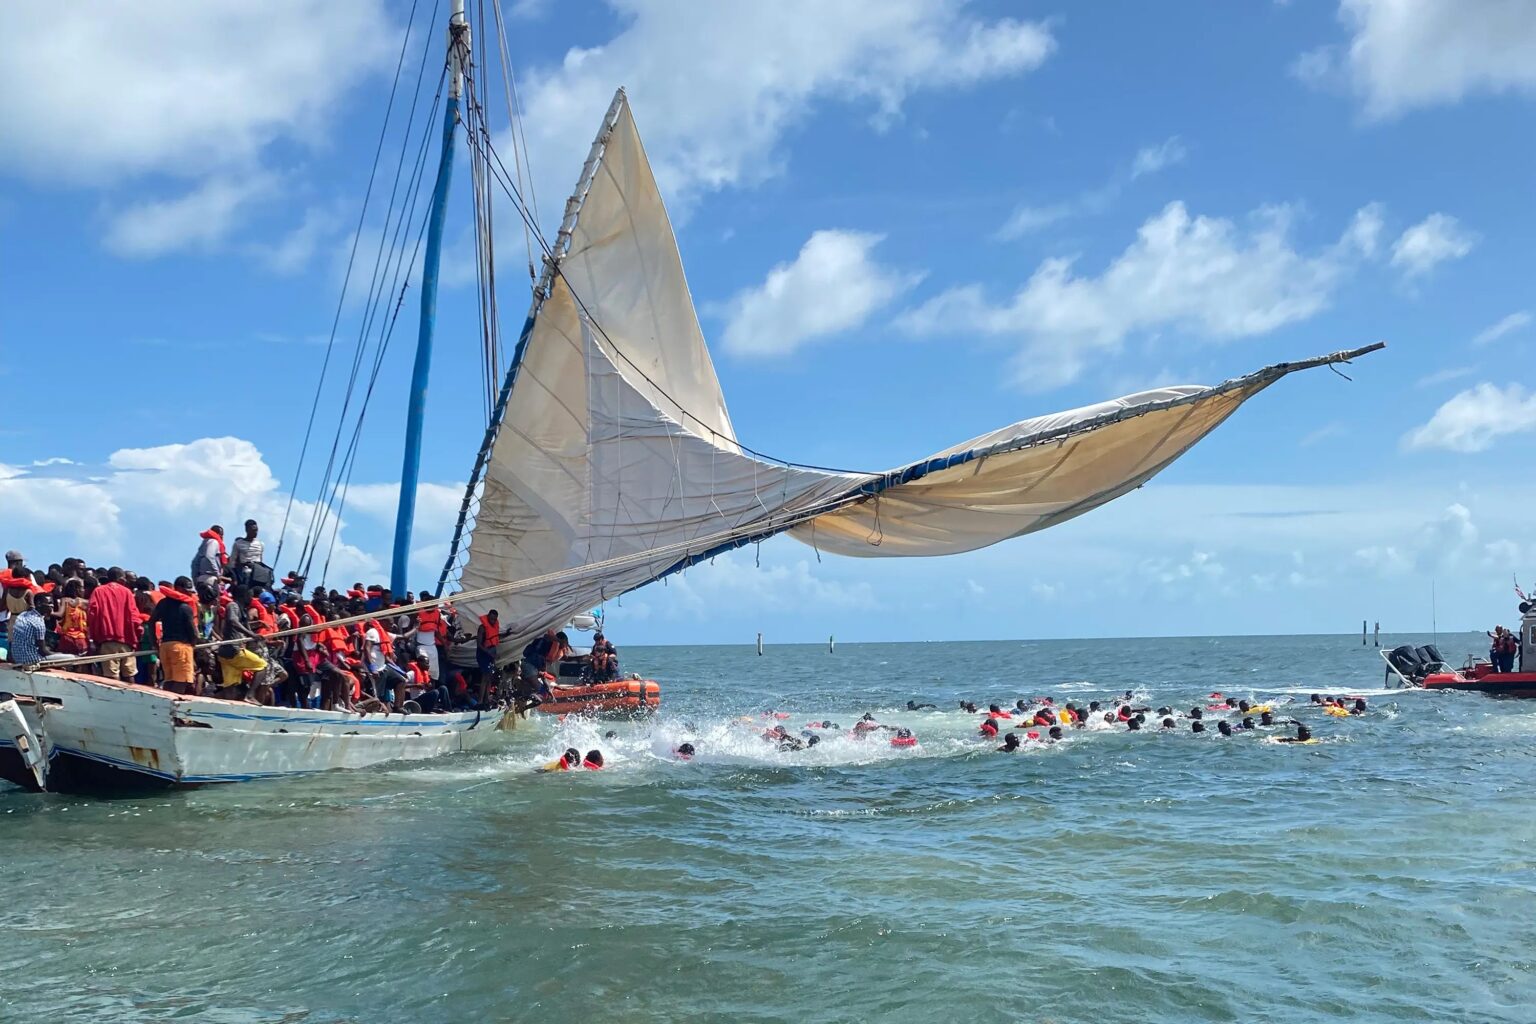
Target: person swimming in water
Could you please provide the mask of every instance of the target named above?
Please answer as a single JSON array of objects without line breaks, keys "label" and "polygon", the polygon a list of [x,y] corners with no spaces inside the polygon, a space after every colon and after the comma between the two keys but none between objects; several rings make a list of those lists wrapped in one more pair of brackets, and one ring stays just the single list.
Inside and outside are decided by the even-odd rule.
[{"label": "person swimming in water", "polygon": [[1202,733],[1205,731],[1205,727],[1202,721],[1194,721],[1191,725],[1191,733]]},{"label": "person swimming in water", "polygon": [[1164,717],[1160,723],[1160,727],[1165,730],[1170,730],[1176,728],[1176,723],[1174,717]]},{"label": "person swimming in water", "polygon": [[917,704],[914,700],[908,699],[906,706],[907,710],[912,711],[926,710],[930,709],[937,710],[937,705],[930,703]]},{"label": "person swimming in water", "polygon": [[1266,711],[1261,713],[1261,718],[1260,725],[1266,727],[1275,725],[1275,721],[1271,712]]},{"label": "person swimming in water", "polygon": [[582,758],[580,752],[575,748],[567,748],[559,759],[540,766],[537,770],[541,772],[557,772],[575,769],[581,764]]},{"label": "person swimming in water", "polygon": [[1063,740],[1063,732],[1061,726],[1057,725],[1050,727],[1047,734],[1048,740],[1052,742]]},{"label": "person swimming in water", "polygon": [[1310,703],[1313,705],[1321,705],[1325,703],[1319,694],[1315,693],[1310,695]]},{"label": "person swimming in water", "polygon": [[676,759],[685,761],[690,760],[695,756],[696,751],[694,745],[689,742],[684,742],[677,747],[673,752]]},{"label": "person swimming in water", "polygon": [[1005,737],[1002,745],[995,749],[999,752],[1014,753],[1020,748],[1020,740],[1018,734],[1010,731]]},{"label": "person swimming in water", "polygon": [[1203,711],[1198,707],[1192,707],[1188,714],[1189,719],[1197,721],[1203,719]]},{"label": "person swimming in water", "polygon": [[1142,722],[1138,719],[1133,717],[1126,720],[1127,731],[1140,731],[1142,727]]},{"label": "person swimming in water", "polygon": [[1244,730],[1251,730],[1256,728],[1254,721],[1251,717],[1244,717],[1241,723],[1240,728]]},{"label": "person swimming in water", "polygon": [[1306,743],[1312,741],[1312,735],[1308,726],[1303,724],[1297,723],[1297,734],[1293,737],[1279,737],[1273,738],[1273,742],[1282,743]]},{"label": "person swimming in water", "polygon": [[1362,698],[1356,698],[1352,709],[1351,714],[1356,716],[1365,715],[1368,711],[1366,699]]},{"label": "person swimming in water", "polygon": [[978,709],[975,703],[963,700],[958,701],[960,709],[972,713],[976,713]]},{"label": "person swimming in water", "polygon": [[605,765],[603,755],[601,751],[597,749],[593,749],[588,752],[582,763],[582,768],[588,770],[599,770],[603,769]]},{"label": "person swimming in water", "polygon": [[1223,736],[1229,737],[1234,735],[1232,727],[1229,722],[1222,720],[1217,723],[1218,732]]},{"label": "person swimming in water", "polygon": [[988,718],[982,721],[979,728],[979,732],[982,737],[988,739],[995,738],[998,734],[998,728],[994,719]]}]

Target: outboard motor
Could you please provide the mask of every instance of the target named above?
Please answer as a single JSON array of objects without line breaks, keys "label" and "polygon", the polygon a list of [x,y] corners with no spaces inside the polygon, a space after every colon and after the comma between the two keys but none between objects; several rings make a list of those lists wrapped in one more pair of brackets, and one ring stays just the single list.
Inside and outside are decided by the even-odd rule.
[{"label": "outboard motor", "polygon": [[1423,659],[1413,645],[1404,645],[1393,649],[1386,656],[1392,667],[1404,677],[1415,682],[1420,682],[1427,673]]},{"label": "outboard motor", "polygon": [[1418,647],[1415,652],[1421,663],[1426,674],[1431,671],[1447,664],[1436,646],[1431,644]]}]

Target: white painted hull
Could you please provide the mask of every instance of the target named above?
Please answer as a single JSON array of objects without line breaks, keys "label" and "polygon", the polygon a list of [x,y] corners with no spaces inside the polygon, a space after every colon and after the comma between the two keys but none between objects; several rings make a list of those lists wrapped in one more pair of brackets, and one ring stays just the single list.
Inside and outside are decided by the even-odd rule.
[{"label": "white painted hull", "polygon": [[[364,714],[267,707],[216,699],[183,697],[161,690],[60,671],[32,672],[0,665],[0,693],[14,693],[22,716],[48,761],[47,789],[97,789],[117,786],[182,786],[254,780],[431,758],[489,747],[506,739],[507,733],[498,729],[507,711],[403,715]],[[36,789],[10,730],[0,730],[0,777]]]}]

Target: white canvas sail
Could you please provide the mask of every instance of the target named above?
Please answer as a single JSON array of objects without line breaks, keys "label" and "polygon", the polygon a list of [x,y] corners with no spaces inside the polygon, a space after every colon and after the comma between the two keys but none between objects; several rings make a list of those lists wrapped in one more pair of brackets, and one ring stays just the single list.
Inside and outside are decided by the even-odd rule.
[{"label": "white canvas sail", "polygon": [[570,204],[544,302],[536,309],[484,470],[477,516],[460,585],[467,592],[549,577],[546,582],[460,603],[466,624],[493,606],[513,632],[504,659],[544,628],[725,549],[785,531],[823,551],[860,556],[936,555],[967,551],[1063,522],[1142,485],[1274,380],[1298,369],[1347,359],[1353,352],[1276,366],[1215,387],[1167,387],[1017,423],[886,473],[835,473],[775,463],[748,454],[737,441],[691,299],[671,227],[623,93],[619,93]]}]

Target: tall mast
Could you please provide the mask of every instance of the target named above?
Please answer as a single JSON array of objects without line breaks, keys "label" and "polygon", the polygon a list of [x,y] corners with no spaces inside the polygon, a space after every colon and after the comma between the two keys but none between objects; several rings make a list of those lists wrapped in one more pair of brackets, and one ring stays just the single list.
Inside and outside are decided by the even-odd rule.
[{"label": "tall mast", "polygon": [[419,333],[409,398],[404,454],[392,560],[391,591],[399,596],[408,590],[408,566],[419,478],[421,441],[435,322],[438,277],[447,198],[451,177],[462,80],[462,63],[469,53],[470,32],[462,0],[453,0],[448,37],[448,95],[445,107],[441,151],[432,201],[423,264]]}]

